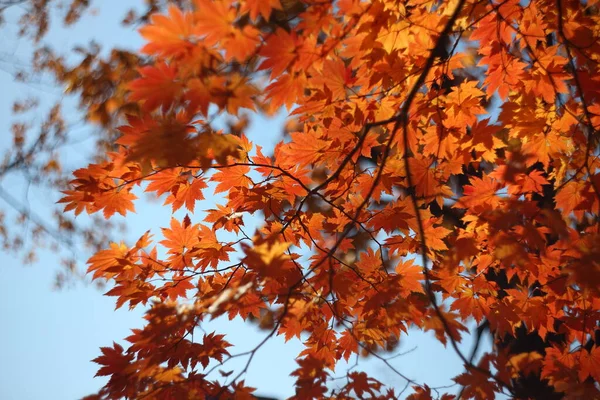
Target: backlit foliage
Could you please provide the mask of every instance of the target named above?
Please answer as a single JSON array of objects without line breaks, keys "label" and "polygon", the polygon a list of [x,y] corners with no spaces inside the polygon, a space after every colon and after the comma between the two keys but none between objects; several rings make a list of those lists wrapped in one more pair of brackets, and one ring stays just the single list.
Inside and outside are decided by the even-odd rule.
[{"label": "backlit foliage", "polygon": [[[79,268],[82,254],[101,249],[116,231],[117,222],[103,219],[101,215],[83,219],[62,213],[55,203],[56,188],[65,188],[69,180],[73,164],[69,153],[90,154],[89,158],[104,158],[106,152],[112,150],[118,133],[114,128],[124,116],[137,110],[137,105],[126,98],[127,88],[119,82],[133,80],[137,75],[136,67],[143,61],[125,42],[103,54],[101,45],[112,32],[88,29],[72,49],[57,32],[63,29],[67,34],[94,19],[98,11],[112,15],[117,25],[122,22],[125,28],[139,27],[155,12],[165,9],[169,3],[180,6],[190,3],[186,0],[140,0],[127,5],[135,9],[120,14],[113,9],[116,3],[88,0],[0,0],[0,24],[4,37],[0,52],[6,100],[13,101],[11,125],[6,134],[0,165],[0,249],[22,255],[26,263],[38,261],[40,249],[47,248],[60,253],[64,268],[57,270],[55,286],[61,287],[83,278]],[[79,105],[79,111],[67,104],[62,100],[75,100]]]},{"label": "backlit foliage", "polygon": [[[304,348],[297,359],[295,398],[399,398],[428,399],[435,397],[489,399],[502,392],[516,398],[598,398],[600,378],[600,236],[598,218],[600,203],[600,168],[598,146],[600,119],[600,19],[597,1],[362,0],[197,0],[152,15],[139,32],[146,39],[136,77],[115,88],[133,103],[114,150],[102,160],[77,171],[62,201],[67,211],[128,215],[142,190],[165,199],[165,206],[189,212],[158,232],[147,233],[134,244],[112,243],[89,259],[89,273],[107,280],[118,307],[147,305],[146,324],[127,338],[128,346],[103,347],[98,375],[110,376],[108,384],[94,398],[252,398],[243,377],[263,343],[276,335],[303,340]],[[385,358],[382,352],[392,350],[411,327],[431,332],[464,362],[464,371],[456,371],[454,389],[435,389],[400,375],[398,387],[388,387],[359,370],[349,370],[341,386],[330,383],[340,372],[335,366],[358,355]],[[272,113],[287,107],[291,120],[288,137],[267,153],[244,136],[246,112]],[[239,354],[222,333],[191,334],[207,320],[221,316],[260,323],[266,339],[249,353]],[[476,342],[489,330],[495,345],[482,355],[463,354],[457,345],[467,332],[466,322],[477,321]],[[219,376],[217,370],[236,357],[247,357],[246,368]],[[225,131],[215,128],[214,118],[221,113],[240,120]],[[199,210],[195,202],[219,193],[211,210]],[[243,226],[252,217],[261,221],[256,231]]]}]

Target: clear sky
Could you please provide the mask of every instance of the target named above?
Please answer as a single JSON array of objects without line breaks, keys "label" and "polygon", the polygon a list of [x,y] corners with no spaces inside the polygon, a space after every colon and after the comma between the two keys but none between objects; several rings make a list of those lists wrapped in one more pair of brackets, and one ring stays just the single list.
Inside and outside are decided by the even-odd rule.
[{"label": "clear sky", "polygon": [[[62,291],[54,291],[51,286],[60,261],[52,252],[42,252],[38,263],[32,266],[21,266],[21,259],[0,252],[0,292],[2,296],[0,303],[0,400],[75,399],[97,391],[106,380],[93,377],[98,367],[89,361],[99,355],[99,347],[111,345],[113,340],[125,345],[123,338],[129,335],[130,329],[142,326],[142,307],[130,312],[126,309],[114,310],[114,298],[106,297],[93,285],[82,283]],[[410,377],[433,386],[452,384],[450,378],[462,371],[460,361],[450,348],[446,349],[430,335],[411,331],[409,335],[401,338],[398,352],[417,349],[391,361],[395,368]],[[119,22],[126,9],[136,3],[119,0],[103,0],[96,15],[86,17],[75,26],[68,29],[52,29],[49,39],[51,45],[66,49],[94,38],[108,49],[112,46],[139,48],[142,42],[135,32],[120,27]],[[301,349],[299,341],[293,339],[285,345],[282,338],[273,338],[259,351],[245,378],[247,383],[258,388],[257,393],[282,398],[293,394],[293,380],[288,374],[297,367],[293,359]],[[12,74],[0,71],[0,86],[3,94],[0,98],[0,122],[4,132],[10,132],[10,108],[15,97],[29,92],[48,101],[58,99],[63,93],[51,84],[23,85],[14,83]],[[160,207],[161,202],[142,200],[136,204],[137,213],[127,217],[128,232],[122,237],[131,243],[149,228],[158,235],[160,226],[168,226],[170,215],[168,208]],[[0,35],[0,68],[11,73],[14,65],[28,62],[29,48],[26,41],[16,41],[14,19],[18,12],[6,14],[7,26],[2,28]],[[202,328],[228,334],[227,340],[239,346],[231,350],[235,353],[254,348],[266,333],[238,322],[224,319]],[[251,140],[268,148],[277,139],[281,120],[256,119],[248,134]],[[407,383],[378,361],[361,359],[360,364],[376,378],[399,389]],[[51,203],[59,198],[59,193],[32,190],[29,197],[31,206],[44,214]],[[85,157],[85,140],[79,148],[67,148],[65,154],[71,167],[81,167]],[[21,193],[25,190],[22,181],[9,179],[0,182],[3,189]],[[222,368],[227,370],[245,363],[245,359],[239,359]],[[10,144],[10,134],[5,134],[0,141],[2,148]],[[199,210],[210,208],[211,198],[196,206]],[[91,131],[84,127],[78,134],[84,139]],[[345,367],[340,366],[337,373],[344,375]],[[201,221],[201,214],[191,217],[195,221]],[[471,347],[466,337],[465,350]],[[90,256],[82,254],[82,260]],[[9,207],[2,203],[2,209]]]}]

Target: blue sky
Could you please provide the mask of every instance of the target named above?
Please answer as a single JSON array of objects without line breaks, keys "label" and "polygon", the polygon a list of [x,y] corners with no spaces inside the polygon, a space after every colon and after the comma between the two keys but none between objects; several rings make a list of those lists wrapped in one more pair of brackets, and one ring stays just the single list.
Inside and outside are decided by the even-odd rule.
[{"label": "blue sky", "polygon": [[[94,285],[82,283],[62,291],[53,291],[52,286],[59,260],[53,252],[41,252],[37,264],[23,267],[21,259],[0,252],[0,292],[4,298],[0,302],[0,313],[3,328],[0,333],[0,398],[4,400],[75,399],[97,391],[106,380],[93,377],[98,367],[89,361],[99,355],[99,347],[111,345],[113,340],[125,345],[123,338],[129,335],[130,329],[142,326],[143,309],[114,311],[114,299],[104,296]],[[410,377],[433,386],[452,384],[449,378],[461,372],[460,362],[451,349],[446,349],[431,335],[411,331],[409,335],[401,338],[398,352],[417,349],[391,361],[395,368]],[[94,38],[107,49],[116,46],[138,49],[143,43],[136,33],[119,25],[120,18],[133,2],[104,0],[96,15],[87,17],[70,29],[53,29],[47,40],[53,45],[65,49],[78,44],[86,44],[89,38]],[[297,367],[293,359],[302,348],[298,340],[292,340],[285,345],[282,338],[273,338],[257,354],[245,379],[248,384],[258,387],[258,393],[283,398],[293,394],[293,380],[288,374]],[[10,108],[15,97],[30,93],[47,102],[61,98],[61,90],[48,83],[29,85],[15,84],[10,73],[0,71],[0,84],[4,91],[0,99],[0,122],[5,133],[10,127]],[[160,226],[168,226],[170,217],[169,209],[161,206],[161,202],[143,199],[135,205],[138,213],[129,215],[127,221],[128,230],[122,239],[133,242],[149,228],[158,235]],[[236,320],[228,322],[225,318],[202,328],[228,334],[227,339],[236,345],[234,353],[252,349],[267,334]],[[30,50],[25,40],[17,42],[14,36],[14,19],[19,9],[5,16],[8,23],[0,35],[0,51],[5,55],[0,67],[11,73],[15,64],[27,63]],[[267,148],[276,140],[282,120],[255,119],[248,134],[251,140]],[[406,383],[379,361],[361,359],[360,364],[377,379],[399,389]],[[81,167],[85,161],[86,137],[92,128],[81,127],[77,134],[83,140],[78,147],[67,148],[64,155],[70,168]],[[60,195],[55,192],[33,190],[29,196],[31,206],[43,214]],[[3,188],[19,193],[26,191],[21,180],[9,179],[0,182]],[[245,359],[238,359],[222,368],[226,370],[245,364]],[[213,200],[209,198],[196,206],[199,210],[210,208]],[[5,134],[0,142],[3,149],[10,144],[10,135]],[[346,367],[342,365],[336,372],[343,375]],[[197,214],[192,219],[200,222],[204,217]],[[470,346],[469,339],[465,338],[466,354]],[[81,254],[82,260],[88,259],[89,254]],[[78,115],[71,110],[74,120]],[[458,387],[449,390],[455,393]],[[2,203],[2,209],[9,207]]]}]

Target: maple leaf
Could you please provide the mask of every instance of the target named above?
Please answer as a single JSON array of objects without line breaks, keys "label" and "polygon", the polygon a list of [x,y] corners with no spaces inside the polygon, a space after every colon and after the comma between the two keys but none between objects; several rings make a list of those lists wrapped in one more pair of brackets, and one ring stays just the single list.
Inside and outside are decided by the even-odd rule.
[{"label": "maple leaf", "polygon": [[460,297],[454,300],[450,308],[452,310],[458,311],[464,321],[472,317],[479,323],[489,312],[488,302],[483,298],[479,297],[475,297],[475,293],[471,290],[466,290],[461,293]]},{"label": "maple leaf", "polygon": [[350,357],[358,352],[359,345],[358,342],[354,336],[349,330],[345,330],[341,335],[338,341],[339,346],[338,349],[338,354],[337,358],[343,357],[347,362]]},{"label": "maple leaf", "polygon": [[257,46],[260,44],[259,35],[259,31],[253,27],[249,26],[245,26],[242,30],[237,29],[233,31],[233,36],[225,41],[226,55],[226,60],[234,60],[241,63],[244,62],[251,57],[255,55]]},{"label": "maple leaf", "polygon": [[529,174],[523,177],[523,179],[519,182],[518,182],[521,187],[520,189],[520,193],[542,193],[544,185],[550,184],[541,171],[534,170]]},{"label": "maple leaf", "polygon": [[144,38],[150,42],[143,47],[141,51],[147,54],[159,54],[168,58],[181,56],[192,50],[193,45],[190,40],[194,24],[194,19],[192,14],[188,12],[182,12],[179,8],[174,5],[170,5],[168,9],[169,15],[155,14],[151,16],[150,21],[151,23],[141,28],[140,33]]},{"label": "maple leaf", "polygon": [[178,367],[173,367],[175,368],[163,369],[154,375],[154,379],[155,379],[159,382],[178,382],[184,379],[181,373],[183,371]]},{"label": "maple leaf", "polygon": [[339,59],[327,60],[324,64],[322,72],[312,80],[317,87],[321,86],[327,89],[331,94],[331,100],[338,100],[346,98],[346,92],[347,88],[351,88],[356,80],[352,75],[352,69],[344,65],[343,61]]},{"label": "maple leaf", "polygon": [[583,382],[588,376],[592,376],[595,381],[600,381],[600,346],[594,346],[589,352],[583,349],[579,353],[579,360],[581,364],[581,368],[578,375],[581,382]]},{"label": "maple leaf", "polygon": [[374,379],[369,377],[366,373],[362,372],[351,372],[348,377],[350,379],[350,383],[346,387],[347,390],[353,390],[357,396],[362,397],[364,393],[368,393],[371,396],[375,396],[376,394],[382,386],[382,383]]},{"label": "maple leaf", "polygon": [[581,205],[586,200],[585,194],[588,189],[588,185],[584,182],[578,181],[572,181],[565,184],[563,188],[556,194],[556,207],[563,210],[563,215],[567,216]]},{"label": "maple leaf", "polygon": [[129,302],[129,308],[134,309],[139,303],[146,304],[149,299],[155,292],[155,287],[152,285],[140,280],[122,280],[104,295],[109,296],[117,297],[115,306],[115,310],[120,308],[127,302]]},{"label": "maple leaf", "polygon": [[540,96],[548,103],[553,103],[556,97],[557,93],[568,93],[568,88],[563,79],[569,76],[564,72],[564,66],[569,61],[565,57],[557,55],[558,46],[550,46],[546,51],[540,55],[533,71],[532,80],[525,81],[525,88],[530,91],[536,96]]},{"label": "maple leaf", "polygon": [[485,109],[480,105],[481,99],[485,94],[481,90],[476,87],[478,81],[471,81],[463,83],[452,91],[447,97],[447,103],[450,106],[445,110],[448,119],[444,122],[447,126],[464,127],[467,125],[473,125],[477,120],[477,114],[485,114]]},{"label": "maple leaf", "polygon": [[232,135],[228,135],[212,132],[202,132],[198,138],[199,155],[202,167],[209,167],[213,160],[216,160],[218,163],[225,164],[229,157],[238,158],[240,155],[240,143],[238,138]]},{"label": "maple leaf", "polygon": [[[462,338],[460,331],[468,332],[468,329],[464,325],[457,321],[459,316],[455,313],[440,311],[439,316],[435,315],[431,316],[424,322],[424,330],[433,330],[437,339],[446,346],[447,340],[446,336],[451,337],[456,342],[460,342]],[[445,322],[441,322],[443,317]]]},{"label": "maple leaf", "polygon": [[211,358],[220,362],[223,362],[223,357],[230,354],[227,350],[228,347],[231,347],[231,344],[224,339],[225,335],[216,334],[213,332],[204,335],[202,342],[202,352],[198,355],[200,363],[206,368],[209,363]]},{"label": "maple leaf", "polygon": [[237,165],[220,170],[212,176],[210,180],[215,182],[219,182],[215,189],[215,193],[225,192],[238,187],[248,187],[252,181],[246,176],[250,170],[249,166]]},{"label": "maple leaf", "polygon": [[415,392],[407,397],[407,400],[433,400],[433,397],[431,393],[431,389],[429,386],[425,385],[421,386],[416,386],[416,385],[412,387],[414,388]]},{"label": "maple leaf", "polygon": [[[573,368],[576,362],[576,357],[567,350],[562,350],[555,347],[550,347],[546,349],[546,354],[544,358],[544,363],[541,375],[544,379],[549,379],[551,384],[563,383],[561,378],[562,372],[570,368]],[[558,378],[559,382],[555,382],[556,378]]]},{"label": "maple leaf", "polygon": [[489,71],[484,81],[484,86],[486,86],[486,92],[489,97],[497,90],[502,99],[506,100],[511,89],[517,88],[521,84],[525,74],[526,63],[520,61],[516,58],[509,55],[504,49],[500,43],[496,42],[483,48],[479,51],[485,55],[479,62],[480,65],[488,65]]},{"label": "maple leaf", "polygon": [[390,233],[396,230],[400,230],[402,232],[407,233],[414,220],[414,215],[411,210],[410,205],[404,202],[398,202],[397,204],[391,203],[374,215],[369,221],[369,226],[370,226],[377,230],[383,229],[385,232]]},{"label": "maple leaf", "polygon": [[301,168],[318,162],[328,148],[331,142],[323,139],[321,133],[314,131],[308,131],[306,132],[296,132],[291,134],[293,141],[290,145],[285,147],[281,152],[284,157],[286,156],[293,160]]},{"label": "maple leaf", "polygon": [[87,272],[94,272],[93,278],[95,279],[101,276],[111,277],[117,274],[125,268],[131,268],[131,260],[129,259],[130,249],[123,243],[110,243],[110,249],[101,250],[91,257],[88,261],[89,266]]},{"label": "maple leaf", "polygon": [[186,90],[184,97],[189,103],[189,108],[192,110],[199,110],[204,116],[208,116],[208,109],[211,102],[215,102],[212,91],[213,91],[212,84],[216,83],[213,79],[207,78],[203,79],[193,78],[188,80],[186,86]]},{"label": "maple leaf", "polygon": [[181,164],[188,165],[199,156],[202,156],[202,139],[204,133],[196,135],[196,130],[190,123],[188,116],[184,113],[179,113],[175,115],[169,115],[164,118],[153,119],[148,116],[141,118],[130,116],[128,120],[129,125],[118,128],[123,135],[116,141],[127,148],[126,162],[139,162],[144,172],[152,172],[153,166],[164,167],[175,167]]},{"label": "maple leaf", "polygon": [[500,127],[495,125],[489,125],[489,119],[485,119],[480,121],[479,121],[472,127],[471,132],[472,138],[469,143],[471,149],[482,153],[481,156],[485,161],[493,162],[497,160],[496,150],[507,146],[498,138],[496,136],[500,129]]},{"label": "maple leaf", "polygon": [[306,80],[303,74],[299,74],[293,77],[291,74],[283,74],[274,82],[269,85],[265,90],[267,94],[267,98],[271,101],[270,106],[270,110],[273,112],[278,109],[284,104],[289,111],[295,102],[303,95],[306,87]]},{"label": "maple leaf", "polygon": [[256,269],[261,276],[277,276],[282,274],[285,270],[282,266],[289,258],[285,251],[290,247],[291,244],[286,242],[278,242],[268,238],[267,239],[256,241],[252,247],[244,246],[247,257],[244,259],[249,268]]},{"label": "maple leaf", "polygon": [[484,44],[494,41],[499,41],[502,43],[510,43],[512,34],[514,33],[514,27],[510,24],[510,20],[503,19],[502,15],[511,15],[512,10],[516,2],[513,1],[502,4],[499,8],[499,14],[491,13],[485,16],[476,24],[476,28],[472,34],[470,39],[480,41]]},{"label": "maple leaf", "polygon": [[269,18],[273,9],[281,10],[283,9],[280,0],[270,0],[266,1],[262,0],[246,0],[243,4],[240,12],[242,13],[249,12],[251,20],[256,20],[260,14],[265,20],[269,20]]},{"label": "maple leaf", "polygon": [[453,380],[465,388],[464,395],[467,398],[473,398],[477,400],[492,400],[496,398],[495,393],[497,390],[497,385],[489,380],[487,376],[481,372],[473,371],[473,372],[462,374],[453,379]]},{"label": "maple leaf", "polygon": [[103,366],[98,371],[95,376],[109,376],[119,374],[130,375],[126,372],[134,358],[134,355],[129,353],[123,353],[123,347],[113,341],[113,347],[102,347],[101,349],[102,355],[92,360],[94,362]]},{"label": "maple leaf", "polygon": [[229,261],[228,252],[233,251],[232,247],[228,245],[224,245],[219,242],[213,230],[206,226],[199,224],[198,243],[194,245],[194,255],[200,258],[200,260],[197,265],[203,269],[209,265],[214,269],[220,261]]},{"label": "maple leaf", "polygon": [[186,208],[193,213],[194,211],[196,201],[205,199],[202,190],[208,187],[204,180],[200,178],[194,178],[191,183],[186,182],[177,186],[176,188],[172,189],[172,194],[166,200],[165,204],[172,204],[173,211],[177,210],[185,204]]},{"label": "maple leaf", "polygon": [[130,97],[131,101],[139,101],[143,104],[142,108],[146,111],[152,111],[158,107],[161,107],[165,111],[171,106],[178,96],[182,95],[183,86],[176,82],[177,70],[175,66],[164,63],[154,66],[148,66],[140,68],[139,71],[141,78],[137,79],[130,83],[127,87],[131,92]]},{"label": "maple leaf", "polygon": [[161,288],[161,291],[164,297],[168,297],[172,300],[176,300],[178,297],[187,298],[187,291],[195,288],[194,284],[188,279],[179,279],[175,278],[173,282],[168,283]]},{"label": "maple leaf", "polygon": [[171,255],[168,261],[173,269],[181,269],[192,265],[191,254],[191,250],[197,247],[200,243],[199,236],[200,231],[199,224],[183,224],[173,217],[170,224],[170,228],[161,228],[165,239],[159,243],[169,249],[167,253]]},{"label": "maple leaf", "polygon": [[63,211],[66,212],[74,210],[76,216],[85,210],[89,213],[97,212],[98,208],[93,205],[94,198],[91,194],[83,192],[79,190],[66,190],[62,192],[65,196],[58,201],[58,203],[67,203],[65,206]]},{"label": "maple leaf", "polygon": [[526,376],[532,373],[534,374],[541,369],[543,356],[536,352],[526,352],[511,357],[507,365],[509,367],[513,370],[513,378],[517,378],[518,374],[522,374]]},{"label": "maple leaf", "polygon": [[298,40],[294,33],[290,34],[284,29],[278,28],[274,34],[269,37],[265,45],[264,45],[259,53],[259,54],[266,59],[260,64],[259,70],[271,69],[271,77],[279,77],[298,56],[296,50],[298,46]]},{"label": "maple leaf", "polygon": [[150,182],[145,191],[149,192],[151,191],[155,191],[157,196],[170,192],[176,187],[183,182],[187,181],[186,177],[182,176],[182,168],[170,168],[164,170],[158,171],[148,176],[146,179]]},{"label": "maple leaf", "polygon": [[[133,202],[138,197],[131,193],[132,185],[125,183],[121,184],[122,180],[118,179],[119,172],[125,177],[132,171],[127,167],[118,168],[112,163],[105,163],[101,164],[90,164],[89,169],[81,169],[73,172],[78,179],[71,180],[70,185],[76,190],[69,190],[63,191],[64,197],[57,202],[60,203],[67,203],[64,211],[75,210],[76,215],[85,209],[89,213],[93,213],[103,209],[105,218],[107,219],[117,212],[124,216],[129,211],[135,212],[135,208]],[[118,178],[116,179],[110,174],[115,174]]]},{"label": "maple leaf", "polygon": [[524,153],[531,156],[527,164],[531,165],[539,161],[547,168],[552,158],[559,154],[568,152],[569,148],[569,144],[567,139],[553,131],[552,131],[547,134],[538,134],[530,136],[528,141],[524,143],[522,148]]},{"label": "maple leaf", "polygon": [[424,236],[426,240],[427,247],[431,250],[443,251],[448,249],[446,243],[442,240],[447,237],[452,231],[442,226],[434,226],[435,219],[431,219],[423,223],[424,231]]},{"label": "maple leaf", "polygon": [[421,282],[424,280],[422,268],[418,266],[413,265],[413,260],[408,260],[404,262],[400,262],[396,268],[396,273],[402,277],[400,281],[404,295],[408,295],[411,292],[425,293]]},{"label": "maple leaf", "polygon": [[460,199],[457,206],[473,207],[488,207],[495,208],[499,207],[502,201],[497,192],[501,187],[500,183],[497,182],[487,175],[484,175],[483,178],[472,177],[471,180],[472,185],[466,185],[464,188],[464,197]]},{"label": "maple leaf", "polygon": [[410,161],[410,165],[411,173],[414,177],[416,184],[416,189],[418,196],[429,198],[437,194],[436,185],[437,187],[436,181],[437,183],[435,167],[432,169],[433,160],[426,158],[412,158]]},{"label": "maple leaf", "polygon": [[251,110],[255,110],[254,98],[259,92],[256,86],[255,86],[244,77],[238,74],[234,74],[228,82],[228,85],[225,92],[228,94],[227,103],[226,107],[228,112],[233,115],[237,114],[240,108],[246,108]]},{"label": "maple leaf", "polygon": [[207,0],[195,0],[194,2],[198,10],[195,14],[196,18],[196,23],[194,29],[194,34],[204,37],[206,43],[210,46],[214,45],[222,39],[225,38],[235,30],[234,23],[236,17],[236,13],[234,9],[230,7],[230,2],[226,0],[219,0],[215,1]]},{"label": "maple leaf", "polygon": [[240,228],[243,224],[242,213],[236,213],[233,209],[222,206],[217,204],[218,209],[213,209],[207,210],[207,216],[205,219],[206,222],[212,223],[213,229],[218,229],[222,227],[226,230],[232,232],[232,231],[238,233]]},{"label": "maple leaf", "polygon": [[95,206],[104,210],[103,214],[106,219],[110,218],[114,213],[118,213],[125,217],[127,211],[135,212],[135,207],[132,201],[137,199],[137,197],[127,189],[114,189],[102,193],[95,197]]}]

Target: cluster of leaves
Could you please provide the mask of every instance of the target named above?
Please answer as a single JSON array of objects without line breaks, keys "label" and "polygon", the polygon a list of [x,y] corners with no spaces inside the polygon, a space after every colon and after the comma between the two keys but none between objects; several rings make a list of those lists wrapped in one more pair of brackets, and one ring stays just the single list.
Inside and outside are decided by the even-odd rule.
[{"label": "cluster of leaves", "polygon": [[[136,54],[126,49],[114,49],[106,55],[102,54],[100,45],[95,41],[86,46],[79,45],[72,49],[47,37],[58,29],[74,27],[84,17],[92,18],[96,7],[104,7],[103,2],[86,0],[0,0],[0,24],[6,31],[6,44],[23,51],[31,60],[21,59],[12,51],[2,50],[3,70],[14,76],[19,93],[14,92],[13,119],[10,136],[0,164],[0,198],[4,205],[0,210],[0,245],[3,251],[13,251],[24,256],[25,262],[36,262],[39,249],[47,247],[60,253],[66,268],[58,271],[56,283],[59,287],[81,276],[79,266],[82,247],[87,252],[100,250],[113,234],[117,225],[100,217],[78,221],[63,213],[51,201],[43,202],[48,193],[67,186],[72,167],[64,157],[67,152],[81,152],[81,128],[87,129],[86,135],[94,141],[94,148],[85,148],[84,153],[91,152],[91,157],[104,158],[105,153],[113,149],[116,136],[114,128],[126,113],[136,112],[137,106],[126,98],[127,89],[118,83],[122,80],[130,81],[137,76],[136,67],[144,61]],[[154,13],[166,8],[167,3],[182,7],[189,3],[184,0],[148,0],[140,4],[132,3],[133,9],[123,15],[122,23],[126,26],[143,24]],[[77,99],[83,113],[63,107],[64,93]],[[36,90],[41,84],[45,88],[36,95]],[[51,96],[54,88],[58,88],[56,96]],[[14,187],[23,187],[22,195]],[[96,33],[102,43],[102,32]],[[51,212],[39,212],[35,210],[43,209]],[[11,38],[11,28],[16,31]],[[29,201],[37,197],[35,204]]]},{"label": "cluster of leaves", "polygon": [[[242,379],[257,351],[275,334],[302,340],[305,349],[297,357],[295,398],[398,398],[411,386],[411,399],[456,398],[403,376],[405,389],[387,387],[363,372],[349,370],[344,385],[331,389],[335,365],[361,354],[383,359],[379,351],[392,350],[410,327],[431,332],[461,358],[465,369],[453,379],[460,387],[459,398],[491,399],[500,391],[516,398],[594,398],[600,396],[600,279],[599,248],[600,167],[598,147],[600,120],[600,12],[597,1],[547,0],[362,1],[358,0],[195,0],[190,7],[169,7],[166,13],[153,15],[140,32],[147,42],[141,51],[150,61],[139,67],[139,77],[121,87],[135,104],[115,148],[104,160],[77,171],[62,202],[77,214],[103,212],[105,218],[134,211],[136,189],[165,197],[173,212],[185,207],[192,217],[174,218],[156,244],[148,232],[133,247],[115,243],[89,259],[89,272],[108,281],[118,306],[148,305],[145,326],[128,337],[129,349],[116,344],[95,360],[110,381],[94,398],[252,398]],[[224,315],[257,321],[268,331],[263,342],[248,353],[234,353],[223,335],[211,333],[196,341],[192,333],[207,320]],[[267,154],[244,135],[243,110],[272,113],[285,105],[296,122],[288,137]],[[494,348],[482,355],[462,353],[458,345],[469,321],[477,321],[477,342],[486,330],[494,337]],[[223,196],[201,223],[194,221],[195,204],[210,191]],[[236,357],[248,357],[245,369],[223,379],[216,376],[217,369]],[[214,129],[214,116],[223,113],[242,121],[228,133]],[[254,215],[262,222],[255,232],[246,232],[243,223]]]}]

